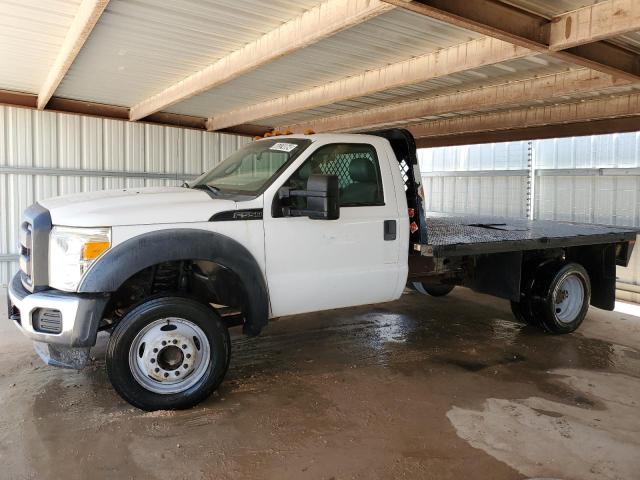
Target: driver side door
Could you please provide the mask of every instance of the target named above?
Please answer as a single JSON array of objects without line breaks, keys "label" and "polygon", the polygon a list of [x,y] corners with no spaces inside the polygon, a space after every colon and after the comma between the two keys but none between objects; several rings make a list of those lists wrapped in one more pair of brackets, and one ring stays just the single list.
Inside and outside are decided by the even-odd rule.
[{"label": "driver side door", "polygon": [[[340,219],[335,220],[313,220],[307,217],[274,217],[271,210],[271,197],[266,198],[264,217],[266,262],[266,271],[273,316],[279,316],[394,300],[397,296],[398,283],[403,272],[400,263],[400,234],[392,238],[385,234],[385,222],[394,222],[397,229],[399,215],[387,152],[380,144],[377,149],[374,140],[370,143],[335,143],[318,147],[293,174],[277,184],[297,189],[304,188],[306,178],[312,174],[337,175],[341,191]],[[277,186],[272,194],[277,196]]]}]

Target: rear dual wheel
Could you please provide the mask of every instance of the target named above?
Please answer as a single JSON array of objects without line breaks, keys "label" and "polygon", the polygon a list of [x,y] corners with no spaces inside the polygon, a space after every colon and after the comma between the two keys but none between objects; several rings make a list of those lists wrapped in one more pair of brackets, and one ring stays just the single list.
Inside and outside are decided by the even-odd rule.
[{"label": "rear dual wheel", "polygon": [[411,282],[410,287],[414,290],[425,295],[429,295],[435,297],[440,297],[448,295],[455,287],[455,285],[445,284],[429,284],[422,282]]},{"label": "rear dual wheel", "polygon": [[140,304],[127,313],[114,330],[108,345],[106,362],[108,375],[113,386],[124,399],[133,405],[144,410],[182,409],[192,407],[206,398],[219,386],[225,376],[229,363],[231,346],[228,332],[214,308],[191,299],[180,297],[160,297]]},{"label": "rear dual wheel", "polygon": [[565,264],[549,264],[539,269],[536,273],[531,288],[524,295],[521,302],[511,302],[511,308],[514,316],[519,320],[532,325],[539,326],[551,333],[558,334],[570,333],[574,331],[580,326],[586,315],[590,304],[591,290],[590,280],[587,272],[582,266],[576,263],[567,263]]}]

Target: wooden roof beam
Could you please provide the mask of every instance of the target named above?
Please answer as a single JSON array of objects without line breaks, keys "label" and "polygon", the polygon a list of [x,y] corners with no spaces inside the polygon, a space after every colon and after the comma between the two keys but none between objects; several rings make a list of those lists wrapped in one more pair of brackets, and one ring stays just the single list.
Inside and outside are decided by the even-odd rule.
[{"label": "wooden roof beam", "polygon": [[[560,39],[566,32],[567,18],[573,18],[562,15],[553,21],[495,0],[383,0],[389,3],[432,18],[463,28],[474,31],[554,56],[564,61],[634,81],[640,81],[640,61],[637,54],[598,39],[621,32],[621,21],[607,27],[592,29],[591,33],[586,33],[587,27],[578,27],[579,33],[572,33],[576,37],[566,46],[575,45],[571,48],[563,49]],[[631,24],[624,28],[640,30],[640,23],[633,13],[639,7],[629,6],[629,15],[623,16]],[[601,18],[606,12],[605,6],[601,9],[590,10]],[[603,3],[615,5],[616,2],[625,0],[609,0]],[[551,44],[552,30],[555,43]],[[629,0],[630,5],[638,0]]]},{"label": "wooden roof beam", "polygon": [[570,95],[586,93],[629,84],[628,80],[615,78],[603,73],[587,69],[581,69],[572,71],[481,87],[464,91],[379,107],[336,116],[323,118],[305,123],[283,126],[277,129],[301,132],[310,129],[319,132],[344,132],[370,130],[394,125],[419,122],[427,117],[456,112],[484,109],[506,108],[528,102],[558,99]]},{"label": "wooden roof beam", "polygon": [[636,116],[640,115],[640,94],[635,93],[623,95],[601,97],[585,101],[510,110],[458,117],[432,121],[409,127],[409,129],[416,138],[440,137],[515,129],[522,129],[554,125],[570,124],[580,122]]},{"label": "wooden roof beam", "polygon": [[396,7],[378,0],[328,0],[307,11],[254,41],[220,59],[201,70],[192,74],[132,107],[130,113],[130,120],[138,120],[188,98],[226,83],[259,67],[293,52],[311,45],[331,36],[391,10]]},{"label": "wooden roof beam", "polygon": [[493,38],[485,37],[434,52],[319,86],[253,105],[222,113],[209,119],[208,130],[218,130],[231,126],[254,122],[271,117],[293,113],[405,86],[414,84],[484,66],[524,57],[532,54],[531,50]]},{"label": "wooden roof beam", "polygon": [[640,3],[636,0],[609,0],[581,8],[556,17],[551,21],[550,30],[549,46],[551,50],[558,51],[585,44],[607,39],[635,31],[640,30]]},{"label": "wooden roof beam", "polygon": [[99,19],[110,0],[83,0],[79,7],[75,16],[62,44],[61,48],[49,71],[44,83],[39,91],[37,101],[37,108],[40,110],[44,109],[68,71]]},{"label": "wooden roof beam", "polygon": [[416,139],[416,147],[421,148],[427,148],[462,145],[541,139],[597,135],[616,133],[633,132],[637,131],[640,120],[640,116],[629,116],[616,118],[596,120],[590,120],[573,123],[552,124],[542,126],[485,132],[426,137]]}]

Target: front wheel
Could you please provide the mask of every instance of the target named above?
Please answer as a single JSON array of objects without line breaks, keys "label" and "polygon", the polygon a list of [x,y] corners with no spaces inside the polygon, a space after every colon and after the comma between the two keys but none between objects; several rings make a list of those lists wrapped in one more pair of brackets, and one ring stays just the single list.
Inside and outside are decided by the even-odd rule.
[{"label": "front wheel", "polygon": [[186,409],[193,406],[205,399],[220,385],[227,371],[230,355],[230,341],[228,332],[215,310],[209,306],[184,297],[160,297],[140,304],[127,313],[114,330],[107,348],[106,365],[109,378],[116,391],[129,403],[144,410]]}]

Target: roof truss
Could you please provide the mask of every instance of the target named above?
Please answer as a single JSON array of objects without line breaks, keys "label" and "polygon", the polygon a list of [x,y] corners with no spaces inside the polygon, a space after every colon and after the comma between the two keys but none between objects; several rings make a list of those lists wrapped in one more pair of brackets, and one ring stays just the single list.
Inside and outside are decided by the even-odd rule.
[{"label": "roof truss", "polygon": [[416,125],[409,128],[416,138],[453,136],[495,131],[527,128],[566,124],[623,117],[634,117],[640,115],[640,93],[613,96],[607,96],[585,101],[518,109],[438,120]]},{"label": "roof truss", "polygon": [[316,87],[211,117],[208,123],[208,130],[217,130],[234,125],[253,122],[272,117],[306,110],[330,104],[422,82],[479,67],[498,63],[531,55],[531,50],[493,38],[485,37],[408,60]]},{"label": "roof truss", "polygon": [[38,94],[37,103],[37,108],[41,110],[45,108],[57,88],[63,79],[109,2],[109,0],[83,0],[79,7],[76,15],[66,35],[60,50]]},{"label": "roof truss", "polygon": [[[555,76],[554,87],[533,87],[541,85],[540,81],[523,81],[502,89],[498,103],[525,101],[536,95],[560,96],[562,91],[566,95],[573,93],[569,84],[594,91],[603,88],[640,81],[640,60],[637,54],[603,41],[616,35],[640,29],[640,3],[636,0],[609,0],[558,16],[550,20],[495,0],[383,0],[389,3],[450,24],[484,34],[484,38],[467,43],[478,45],[490,39],[499,40],[501,45],[515,45],[519,49],[511,51],[511,57],[503,56],[501,61],[537,53],[544,53],[568,62],[599,72],[604,75],[567,74],[561,77]],[[428,55],[267,101],[214,115],[208,122],[208,130],[216,130],[315,108],[363,96],[494,63],[497,57],[485,55],[489,48],[475,50],[476,59],[467,55],[461,61],[460,48],[456,46]],[[319,131],[354,129],[413,120],[417,116],[437,115],[473,106],[473,102],[464,102],[470,93],[457,95],[432,99],[373,109],[291,127],[298,129],[310,128]],[[415,66],[437,56],[448,59],[455,58],[457,62],[455,67],[447,69],[440,68],[438,74]],[[496,86],[477,91],[479,102],[486,104],[495,98]],[[578,85],[572,79],[577,75],[584,76]],[[431,65],[438,65],[439,61],[432,61]],[[521,92],[521,97],[510,92]],[[418,76],[411,72],[422,72]]]},{"label": "roof truss", "polygon": [[218,60],[210,65],[170,86],[132,107],[130,113],[130,120],[138,120],[188,98],[221,85],[270,62],[393,9],[393,6],[378,0],[327,0],[316,7],[289,21],[254,41]]},{"label": "roof truss", "polygon": [[[603,41],[600,39],[610,38],[622,32],[640,29],[640,19],[638,2],[634,0],[610,0],[562,15],[550,20],[495,0],[383,0],[389,3],[444,22],[517,44],[571,63],[635,81],[640,81],[640,63],[636,54]],[[614,22],[607,18],[612,11],[618,12],[617,5],[624,6]]]},{"label": "roof truss", "polygon": [[428,117],[450,113],[486,109],[505,108],[523,103],[543,100],[561,100],[562,97],[578,93],[586,93],[629,84],[629,80],[613,78],[609,75],[587,69],[582,69],[493,85],[396,104],[356,112],[348,114],[324,118],[311,122],[280,127],[279,130],[304,131],[309,129],[319,132],[342,131],[359,131],[390,126],[397,124],[415,123]]}]

